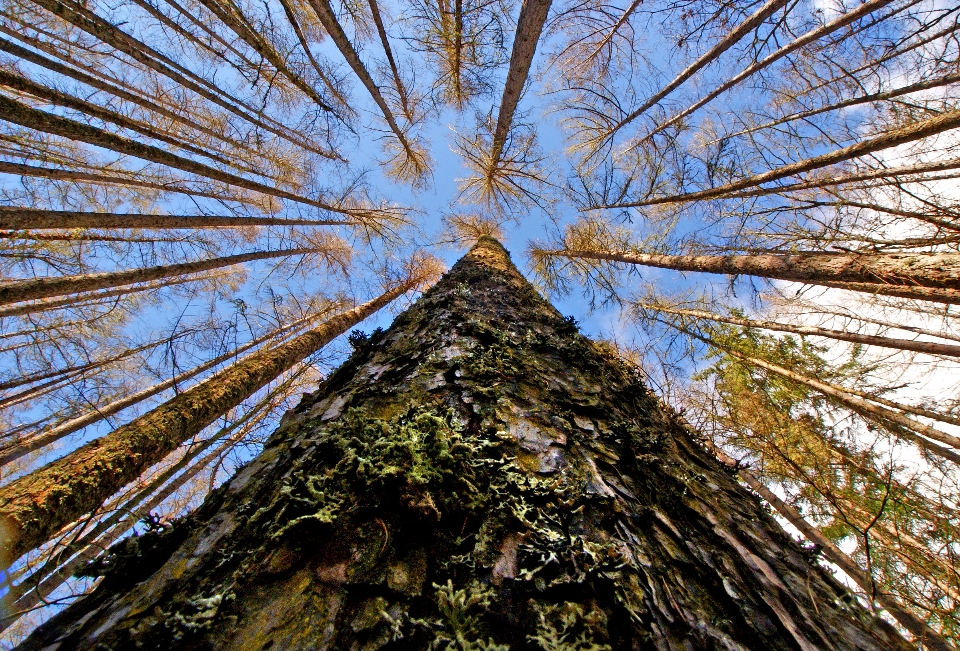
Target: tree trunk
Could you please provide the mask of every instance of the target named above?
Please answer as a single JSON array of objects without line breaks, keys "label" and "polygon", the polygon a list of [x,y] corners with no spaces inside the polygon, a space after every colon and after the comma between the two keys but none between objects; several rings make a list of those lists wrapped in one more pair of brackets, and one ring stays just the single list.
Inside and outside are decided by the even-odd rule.
[{"label": "tree trunk", "polygon": [[317,220],[265,217],[248,217],[193,215],[186,216],[143,214],[133,214],[48,210],[20,207],[0,206],[0,230],[28,230],[85,228],[108,229],[189,229],[264,226],[306,226],[359,225],[359,223],[345,220]]},{"label": "tree trunk", "polygon": [[105,272],[66,276],[45,277],[0,283],[0,305],[96,290],[173,277],[226,267],[247,262],[287,256],[304,255],[318,252],[318,249],[306,248],[270,251],[262,251],[226,256],[191,262],[156,266],[113,272]]},{"label": "tree trunk", "polygon": [[420,284],[424,278],[414,277],[394,287],[375,299],[335,316],[313,329],[284,344],[261,351],[218,373],[155,408],[149,412],[28,475],[0,488],[0,529],[3,533],[0,560],[4,568],[23,554],[51,539],[64,526],[99,507],[104,501],[188,439],[281,374],[399,296]]},{"label": "tree trunk", "polygon": [[552,251],[538,250],[535,254],[543,256],[559,256],[574,259],[601,260],[683,271],[735,275],[745,275],[862,291],[879,291],[888,288],[909,295],[915,288],[920,294],[912,297],[935,300],[922,290],[929,288],[954,292],[960,289],[960,254],[946,252],[940,253],[877,253],[803,252],[775,254],[715,255],[679,255],[561,249]]},{"label": "tree trunk", "polygon": [[373,336],[330,378],[283,419],[261,454],[189,516],[158,534],[144,535],[117,546],[102,566],[107,575],[95,591],[41,627],[20,649],[118,648],[265,649],[595,649],[910,649],[891,627],[864,610],[816,560],[788,537],[752,495],[651,396],[635,373],[606,349],[585,339],[522,278],[498,243],[485,237],[448,275],[384,333]]},{"label": "tree trunk", "polygon": [[747,469],[740,468],[737,462],[708,441],[704,441],[707,448],[714,452],[722,462],[736,471],[741,479],[782,517],[799,530],[808,541],[820,547],[824,556],[850,577],[861,589],[890,614],[906,629],[918,639],[922,639],[927,647],[936,651],[953,651],[952,647],[940,636],[930,629],[923,620],[904,608],[893,595],[877,589],[874,579],[819,530],[808,522],[797,509],[782,500]]},{"label": "tree trunk", "polygon": [[527,80],[532,62],[551,5],[553,0],[523,0],[515,33],[510,62],[491,145],[490,167],[487,175],[493,175],[498,166],[522,92]]},{"label": "tree trunk", "polygon": [[350,211],[328,203],[293,193],[208,166],[158,148],[129,139],[80,122],[35,109],[14,100],[0,96],[0,118],[18,125],[82,142],[150,162],[156,163],[247,190],[343,214],[354,214]]},{"label": "tree trunk", "polygon": [[595,206],[589,208],[617,208],[638,207],[722,198],[727,195],[809,171],[830,166],[945,132],[960,127],[960,110],[944,112],[931,118],[920,120],[902,127],[889,129],[881,134],[828,153],[781,166],[771,170],[712,188],[683,194],[652,198],[641,201]]}]

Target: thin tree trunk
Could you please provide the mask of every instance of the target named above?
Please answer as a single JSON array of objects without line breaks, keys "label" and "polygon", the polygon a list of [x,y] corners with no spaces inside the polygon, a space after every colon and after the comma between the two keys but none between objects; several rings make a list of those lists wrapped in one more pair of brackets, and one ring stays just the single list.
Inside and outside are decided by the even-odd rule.
[{"label": "thin tree trunk", "polygon": [[0,523],[5,533],[2,550],[4,568],[25,553],[43,544],[67,524],[94,510],[108,498],[191,437],[253,393],[342,333],[424,281],[423,277],[414,277],[368,302],[334,317],[289,342],[251,355],[155,408],[148,413],[34,472],[0,489]]},{"label": "thin tree trunk", "polygon": [[190,276],[163,280],[159,282],[145,284],[132,287],[126,286],[116,289],[105,291],[74,295],[59,299],[48,299],[22,305],[17,305],[9,307],[0,307],[0,318],[18,316],[61,308],[70,307],[83,308],[114,297],[118,301],[120,296],[148,291],[156,290],[192,282],[199,282],[216,278],[220,274],[209,274],[202,276]]},{"label": "thin tree trunk", "polygon": [[266,60],[281,74],[305,94],[321,109],[331,113],[341,119],[338,114],[314,88],[298,75],[291,70],[276,49],[254,28],[246,22],[244,17],[240,14],[229,0],[198,0],[244,42]]},{"label": "thin tree trunk", "polygon": [[805,252],[774,254],[732,255],[677,255],[579,250],[540,250],[536,255],[564,257],[574,259],[602,260],[683,271],[733,275],[746,275],[818,285],[854,288],[864,284],[890,286],[898,288],[926,288],[960,290],[960,254],[948,252],[940,253],[882,253],[856,254],[825,252]]},{"label": "thin tree trunk", "polygon": [[5,206],[0,208],[0,229],[9,230],[71,229],[78,228],[115,229],[191,229],[266,226],[323,226],[356,225],[360,223],[346,220],[315,220],[268,217],[245,217],[198,215],[181,216],[173,215],[128,214],[51,210]]},{"label": "thin tree trunk", "polygon": [[376,84],[360,58],[339,22],[329,0],[309,0],[311,6],[314,10],[320,22],[350,67],[357,76],[380,110],[389,127],[409,157],[414,158],[415,154]]},{"label": "thin tree trunk", "polygon": [[118,185],[151,189],[225,201],[252,204],[259,203],[249,199],[210,192],[198,191],[174,185],[142,180],[124,176],[86,172],[34,166],[23,164],[0,161],[0,173],[22,176],[44,178],[57,181],[78,181],[99,184]]},{"label": "thin tree trunk", "polygon": [[162,344],[170,342],[177,337],[183,336],[187,333],[177,333],[172,337],[168,336],[122,352],[103,359],[89,362],[85,364],[71,366],[66,368],[43,372],[39,372],[24,376],[18,376],[16,380],[9,380],[0,382],[0,391],[62,375],[86,372],[93,369],[98,369],[144,351],[152,349]]},{"label": "thin tree trunk", "polygon": [[640,201],[588,207],[583,210],[602,208],[621,208],[638,207],[721,198],[727,195],[809,171],[844,162],[883,150],[919,140],[960,127],[960,111],[948,111],[934,117],[929,118],[901,127],[888,130],[882,134],[825,154],[785,165],[778,168],[709,189],[677,195],[648,199]]},{"label": "thin tree trunk", "polygon": [[250,147],[223,134],[216,132],[186,116],[181,115],[155,102],[105,81],[71,66],[65,65],[31,51],[5,39],[0,38],[0,50],[51,71],[73,79],[98,90],[102,91],[134,104],[215,139],[227,143],[236,148],[252,152]]},{"label": "thin tree trunk", "polygon": [[70,276],[40,278],[0,283],[0,305],[109,288],[189,274],[260,260],[282,257],[304,255],[321,251],[315,248],[298,248],[282,250],[253,252],[184,263],[155,266],[123,271],[94,273]]},{"label": "thin tree trunk", "polygon": [[484,239],[389,330],[358,347],[356,355],[290,414],[259,456],[164,536],[133,540],[109,558],[136,558],[136,570],[122,562],[90,594],[38,629],[20,650],[110,647],[316,650],[362,648],[556,649],[735,648],[752,651],[873,651],[911,648],[896,632],[869,613],[783,531],[750,492],[657,403],[630,369],[581,336],[525,281],[496,242]]},{"label": "thin tree trunk", "polygon": [[379,7],[376,0],[368,0],[368,4],[386,57],[393,77],[395,86],[400,100],[401,106],[408,123],[414,122],[408,96],[402,80],[400,74],[382,19]]},{"label": "thin tree trunk", "polygon": [[[867,0],[851,11],[842,14],[825,25],[810,31],[760,60],[747,67],[739,73],[729,78],[704,97],[674,116],[656,126],[651,132],[644,136],[643,141],[647,141],[656,134],[690,115],[723,93],[784,57],[810,44],[891,3],[894,0]],[[911,4],[916,4],[916,0],[911,0]],[[901,7],[900,12],[907,7]]]},{"label": "thin tree trunk", "polygon": [[323,316],[326,311],[311,315],[266,334],[169,379],[128,395],[102,406],[97,406],[91,411],[78,417],[65,421],[46,431],[42,430],[0,448],[0,465],[10,463],[34,451],[44,447],[128,408],[172,388],[177,388],[180,384],[230,360],[245,352],[315,320]]},{"label": "thin tree trunk", "polygon": [[355,113],[354,109],[351,108],[348,100],[330,79],[328,74],[316,59],[310,49],[309,44],[300,25],[296,14],[290,4],[288,0],[278,0],[283,8],[289,22],[296,35],[301,47],[318,76],[346,110]]},{"label": "thin tree trunk", "polygon": [[153,146],[137,142],[80,122],[35,109],[0,95],[0,118],[25,127],[87,143],[126,155],[167,166],[248,190],[343,214],[353,215],[355,211],[339,208],[333,205],[270,186],[193,161]]},{"label": "thin tree trunk", "polygon": [[675,78],[643,103],[640,107],[628,115],[613,127],[607,135],[609,137],[640,116],[667,96],[695,74],[712,63],[716,62],[721,55],[736,44],[751,32],[758,28],[769,17],[788,4],[790,0],[768,0],[758,10],[730,31],[717,43],[709,50],[679,73]]},{"label": "thin tree trunk", "polygon": [[152,139],[158,140],[225,165],[235,165],[233,161],[214,152],[211,152],[159,131],[150,125],[92,103],[31,81],[23,76],[0,70],[0,84],[7,87],[43,100],[53,105],[72,109],[98,119],[112,123],[122,128],[130,130]]},{"label": "thin tree trunk", "polygon": [[746,327],[793,333],[803,336],[817,336],[855,343],[937,355],[960,357],[960,346],[940,343],[893,338],[876,335],[868,335],[818,327],[787,324],[764,320],[757,320],[717,314],[699,310],[682,309],[647,303],[638,303],[639,307],[677,315],[687,316],[732,324]]},{"label": "thin tree trunk", "polygon": [[841,289],[869,294],[935,302],[952,305],[960,305],[960,291],[953,289],[930,288],[917,286],[909,287],[898,285],[879,283],[828,282],[818,283],[826,287]]},{"label": "thin tree trunk", "polygon": [[[867,187],[875,187],[879,185],[898,185],[906,183],[941,180],[945,177],[925,178],[918,175],[929,173],[960,169],[960,158],[950,159],[890,168],[884,168],[848,174],[831,174],[829,170],[822,171],[820,178],[767,188],[759,188],[741,191],[722,197],[726,199],[735,199],[761,196],[843,185],[879,179],[889,179],[881,183],[872,184]],[[953,174],[946,178],[956,178]]]},{"label": "thin tree trunk", "polygon": [[771,491],[748,470],[739,466],[737,462],[708,440],[704,440],[705,446],[725,464],[736,471],[738,476],[782,517],[799,530],[808,541],[818,546],[826,558],[837,566],[859,586],[869,598],[877,603],[889,613],[897,622],[924,644],[926,648],[936,651],[955,651],[948,643],[917,616],[903,607],[894,595],[879,591],[872,577],[859,567],[857,563],[841,550],[817,528],[809,523],[793,506],[780,499],[776,494]]},{"label": "thin tree trunk", "polygon": [[511,57],[492,140],[489,175],[493,174],[501,158],[520,98],[528,77],[533,58],[553,0],[523,0],[515,32]]}]

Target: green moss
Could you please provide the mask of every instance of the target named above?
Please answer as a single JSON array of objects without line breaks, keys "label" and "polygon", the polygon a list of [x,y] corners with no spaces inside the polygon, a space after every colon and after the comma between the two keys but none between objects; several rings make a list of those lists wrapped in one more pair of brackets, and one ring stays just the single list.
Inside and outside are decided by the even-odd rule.
[{"label": "green moss", "polygon": [[601,641],[606,638],[607,621],[604,613],[598,609],[591,609],[585,613],[585,607],[577,603],[552,604],[538,602],[533,605],[539,619],[536,635],[526,636],[529,641],[545,651],[611,651],[611,646]]},{"label": "green moss", "polygon": [[432,651],[509,651],[509,645],[496,643],[491,637],[485,636],[486,626],[485,617],[490,609],[493,592],[478,581],[472,580],[463,589],[455,589],[452,582],[448,581],[445,585],[433,585],[437,589],[435,594],[437,607],[440,617],[432,620],[413,620],[415,625],[430,630],[433,634],[433,638],[428,648]]}]

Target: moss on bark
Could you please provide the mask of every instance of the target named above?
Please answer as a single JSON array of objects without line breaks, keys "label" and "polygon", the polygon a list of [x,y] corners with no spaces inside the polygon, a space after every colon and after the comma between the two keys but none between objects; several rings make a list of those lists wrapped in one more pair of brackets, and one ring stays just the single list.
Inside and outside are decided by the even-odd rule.
[{"label": "moss on bark", "polygon": [[793,543],[763,508],[646,389],[637,374],[604,348],[584,338],[521,277],[498,242],[484,238],[450,273],[384,332],[359,343],[352,358],[286,417],[261,454],[175,528],[178,538],[118,555],[99,589],[37,631],[21,648],[82,648],[293,649],[603,650],[622,649],[907,649],[895,631],[867,612],[820,566],[815,554]]}]

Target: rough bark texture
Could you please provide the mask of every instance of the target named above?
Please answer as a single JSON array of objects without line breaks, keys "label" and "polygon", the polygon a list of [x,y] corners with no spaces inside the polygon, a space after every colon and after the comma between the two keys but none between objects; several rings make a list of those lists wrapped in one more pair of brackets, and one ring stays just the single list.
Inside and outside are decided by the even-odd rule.
[{"label": "rough bark texture", "polygon": [[868,613],[771,519],[760,503],[650,395],[635,374],[606,349],[585,339],[522,278],[497,242],[484,238],[446,277],[383,333],[374,333],[327,382],[286,416],[261,453],[192,515],[157,534],[149,534],[120,545],[99,566],[107,575],[97,590],[39,629],[20,649],[125,648],[236,649],[573,649],[908,649],[894,631]]}]

